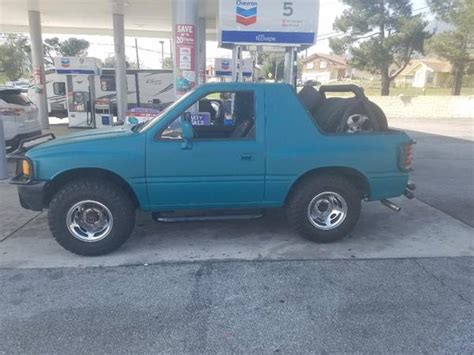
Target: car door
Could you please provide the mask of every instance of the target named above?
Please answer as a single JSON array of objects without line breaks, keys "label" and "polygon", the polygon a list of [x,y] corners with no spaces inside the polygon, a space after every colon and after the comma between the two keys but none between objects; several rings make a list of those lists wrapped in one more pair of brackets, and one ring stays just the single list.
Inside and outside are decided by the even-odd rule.
[{"label": "car door", "polygon": [[[235,99],[232,108],[235,112],[223,112],[224,108],[230,106],[222,104],[222,110],[218,108],[220,119],[212,123],[207,112],[192,112],[201,106],[197,102],[187,110],[192,118],[194,132],[201,132],[193,138],[188,146],[184,145],[180,133],[180,122],[183,112],[165,129],[157,134],[153,139],[148,139],[146,159],[147,187],[151,209],[160,210],[174,208],[223,208],[256,206],[264,200],[264,184],[265,162],[263,90],[255,89],[226,93]],[[242,122],[250,118],[254,122],[250,129],[243,128]],[[213,93],[214,97],[222,97],[223,93]],[[213,101],[219,102],[220,98]]]}]

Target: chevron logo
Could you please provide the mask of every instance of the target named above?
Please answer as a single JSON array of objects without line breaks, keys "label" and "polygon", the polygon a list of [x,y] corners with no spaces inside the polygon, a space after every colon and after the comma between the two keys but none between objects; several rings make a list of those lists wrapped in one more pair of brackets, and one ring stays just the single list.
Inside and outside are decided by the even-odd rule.
[{"label": "chevron logo", "polygon": [[256,23],[257,19],[257,1],[246,1],[236,0],[236,22],[245,26],[248,26]]}]

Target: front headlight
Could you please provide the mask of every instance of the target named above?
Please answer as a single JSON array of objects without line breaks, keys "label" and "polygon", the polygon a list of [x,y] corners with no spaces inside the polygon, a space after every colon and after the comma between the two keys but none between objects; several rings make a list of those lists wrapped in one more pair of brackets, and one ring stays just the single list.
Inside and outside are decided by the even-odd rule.
[{"label": "front headlight", "polygon": [[16,159],[17,164],[16,167],[16,172],[15,177],[11,178],[10,182],[16,184],[22,184],[29,183],[33,178],[34,173],[33,162],[28,158],[24,156],[16,156],[12,159]]},{"label": "front headlight", "polygon": [[32,169],[30,161],[29,161],[25,159],[21,160],[21,167],[20,171],[22,175],[26,178],[31,178],[31,175]]}]

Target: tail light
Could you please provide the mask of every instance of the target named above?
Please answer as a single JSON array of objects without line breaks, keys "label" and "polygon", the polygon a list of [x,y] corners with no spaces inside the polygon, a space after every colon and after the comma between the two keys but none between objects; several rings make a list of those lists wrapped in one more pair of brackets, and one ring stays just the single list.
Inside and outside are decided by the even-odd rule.
[{"label": "tail light", "polygon": [[24,114],[25,110],[21,108],[0,108],[0,115],[7,116],[16,116]]},{"label": "tail light", "polygon": [[400,148],[399,163],[399,168],[403,171],[409,171],[413,170],[414,152],[414,146],[415,142],[410,142],[412,143],[402,145]]}]

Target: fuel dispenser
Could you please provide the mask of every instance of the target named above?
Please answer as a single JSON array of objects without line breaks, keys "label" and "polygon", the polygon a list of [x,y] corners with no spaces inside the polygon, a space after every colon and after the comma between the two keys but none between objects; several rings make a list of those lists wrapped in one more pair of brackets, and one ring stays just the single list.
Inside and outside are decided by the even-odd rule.
[{"label": "fuel dispenser", "polygon": [[113,106],[111,100],[107,99],[98,99],[95,103],[95,113],[96,127],[109,126],[113,124]]},{"label": "fuel dispenser", "polygon": [[69,127],[86,128],[95,128],[104,126],[103,122],[107,122],[111,123],[111,119],[103,121],[102,117],[97,117],[96,97],[95,90],[96,86],[95,81],[96,76],[100,75],[100,63],[98,59],[89,57],[58,57],[53,59],[57,75],[58,74],[66,75],[66,84],[67,106],[69,121]]}]

